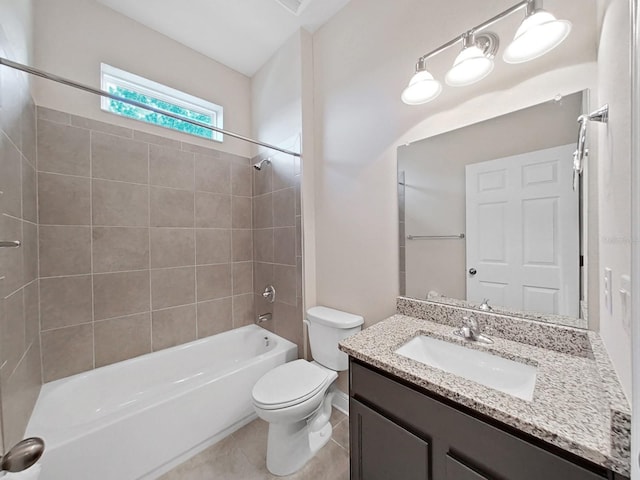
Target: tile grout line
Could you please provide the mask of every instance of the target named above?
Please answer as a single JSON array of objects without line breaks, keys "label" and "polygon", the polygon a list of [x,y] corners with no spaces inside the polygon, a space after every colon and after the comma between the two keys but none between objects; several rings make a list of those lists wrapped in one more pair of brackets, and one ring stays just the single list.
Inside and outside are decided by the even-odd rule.
[{"label": "tile grout line", "polygon": [[93,170],[93,155],[92,148],[93,132],[89,129],[89,178],[90,216],[89,223],[90,221],[90,242],[91,264],[91,297],[92,317],[91,321],[92,331],[92,368],[96,369],[96,351],[95,344],[96,346],[95,331],[95,306],[94,283],[94,267],[93,256],[94,252],[93,239]]},{"label": "tile grout line", "polygon": [[[196,210],[197,206],[196,197],[196,163],[195,152],[192,156],[193,168],[193,189],[194,193],[193,200],[193,224],[194,246],[194,263],[196,266],[194,269],[194,290],[195,288],[194,296],[196,308],[195,309],[196,320],[195,331],[195,338],[198,339],[200,330],[199,325],[200,321],[197,303],[198,305],[198,288],[197,257],[198,250],[197,233],[197,219]],[[182,150],[182,141],[181,143],[181,152]]]},{"label": "tile grout line", "polygon": [[147,266],[148,266],[149,290],[149,313],[150,331],[149,335],[150,345],[150,351],[154,352],[153,331],[153,306],[152,304],[153,300],[151,282],[151,258],[152,254],[151,249],[151,194],[150,155],[150,144],[147,142],[147,208],[148,206],[147,225],[148,255],[148,261]]}]

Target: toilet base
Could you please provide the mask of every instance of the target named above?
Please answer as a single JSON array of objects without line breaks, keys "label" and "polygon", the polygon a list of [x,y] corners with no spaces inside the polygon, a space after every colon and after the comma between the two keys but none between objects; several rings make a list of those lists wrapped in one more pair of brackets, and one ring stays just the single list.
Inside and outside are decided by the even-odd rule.
[{"label": "toilet base", "polygon": [[301,469],[332,437],[332,427],[329,421],[317,431],[311,432],[307,420],[297,422],[284,424],[271,423],[269,427],[266,465],[270,473],[277,476],[285,476],[290,475]]}]

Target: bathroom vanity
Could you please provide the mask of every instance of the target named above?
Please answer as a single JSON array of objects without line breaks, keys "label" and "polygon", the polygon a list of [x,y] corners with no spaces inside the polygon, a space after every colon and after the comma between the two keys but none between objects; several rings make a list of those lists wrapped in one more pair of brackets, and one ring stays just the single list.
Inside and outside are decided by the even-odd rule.
[{"label": "bathroom vanity", "polygon": [[[458,311],[451,309],[435,314],[440,306],[400,299],[399,310],[415,316],[398,314],[342,342],[341,349],[350,355],[350,424],[351,478],[369,480],[396,478],[406,480],[594,480],[598,479],[621,480],[629,477],[630,410],[613,373],[603,347],[596,333],[491,315],[481,318],[495,343],[488,345],[472,344],[453,335],[453,326],[459,324]],[[536,379],[532,397],[528,399],[505,393],[447,371],[397,353],[402,346],[418,336],[426,336],[535,367]]]}]

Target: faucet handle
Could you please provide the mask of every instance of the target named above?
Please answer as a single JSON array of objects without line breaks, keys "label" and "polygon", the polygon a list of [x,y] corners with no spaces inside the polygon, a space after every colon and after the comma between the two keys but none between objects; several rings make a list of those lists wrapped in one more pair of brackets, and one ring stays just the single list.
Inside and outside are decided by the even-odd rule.
[{"label": "faucet handle", "polygon": [[480,334],[480,328],[479,324],[477,320],[472,314],[468,316],[463,316],[463,320],[464,326],[469,332],[470,336],[466,338],[477,338]]}]

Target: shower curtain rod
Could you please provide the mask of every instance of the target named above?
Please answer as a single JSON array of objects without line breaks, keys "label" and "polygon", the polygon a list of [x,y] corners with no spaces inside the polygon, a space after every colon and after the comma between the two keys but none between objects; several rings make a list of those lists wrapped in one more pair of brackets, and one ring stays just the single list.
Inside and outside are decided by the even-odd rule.
[{"label": "shower curtain rod", "polygon": [[109,98],[118,101],[178,120],[244,141],[273,150],[298,157],[302,157],[300,153],[285,149],[238,134],[177,115],[136,101],[120,97],[111,93],[88,86],[41,70],[0,57],[0,64],[20,71],[78,89],[96,95]]}]

